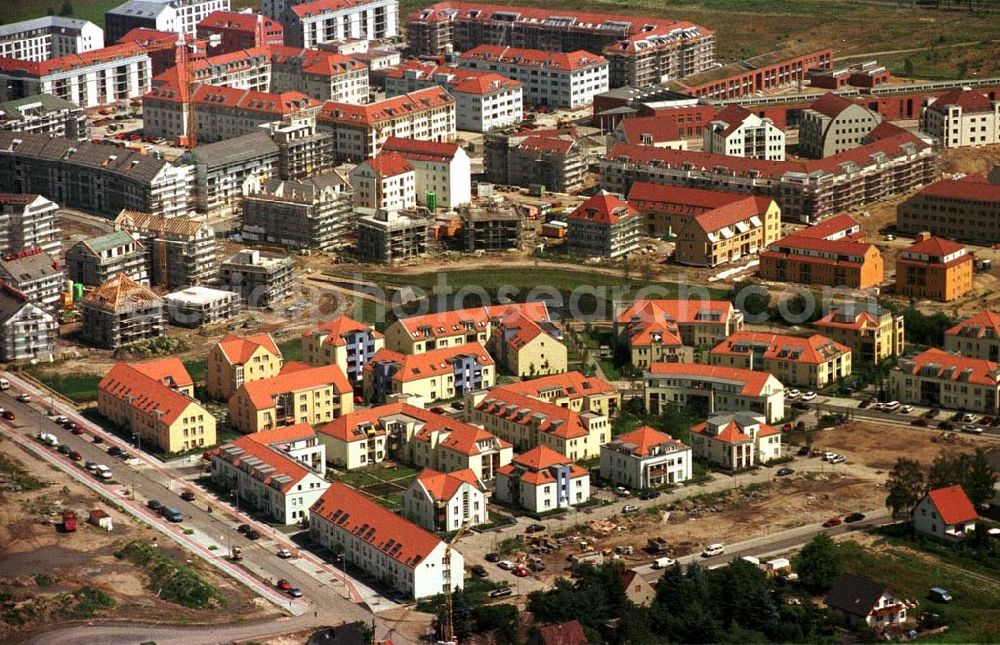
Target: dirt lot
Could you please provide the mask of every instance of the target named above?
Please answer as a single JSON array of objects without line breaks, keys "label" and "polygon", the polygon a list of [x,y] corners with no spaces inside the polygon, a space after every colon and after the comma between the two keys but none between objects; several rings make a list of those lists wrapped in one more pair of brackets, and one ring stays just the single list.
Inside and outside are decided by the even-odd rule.
[{"label": "dirt lot", "polygon": [[[134,539],[158,544],[161,552],[175,559],[186,560],[185,552],[159,534],[105,503],[96,495],[67,476],[32,457],[8,441],[0,440],[0,555],[0,642],[7,642],[16,634],[22,634],[40,623],[54,625],[67,620],[61,594],[75,592],[87,586],[108,594],[117,603],[113,609],[97,610],[101,617],[165,623],[218,623],[270,617],[278,614],[272,607],[222,576],[196,558],[191,558],[190,565],[201,577],[220,590],[227,601],[226,610],[194,610],[163,601],[145,589],[145,574],[130,562],[115,558],[113,552]],[[87,511],[100,508],[112,516],[115,530],[108,532],[86,524]],[[78,530],[72,534],[57,530],[62,510],[75,510],[80,519]],[[40,482],[41,488],[25,490]]]}]

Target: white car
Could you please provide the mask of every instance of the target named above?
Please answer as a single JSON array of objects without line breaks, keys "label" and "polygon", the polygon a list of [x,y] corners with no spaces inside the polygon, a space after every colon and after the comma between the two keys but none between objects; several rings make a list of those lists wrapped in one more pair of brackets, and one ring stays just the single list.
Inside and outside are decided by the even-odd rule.
[{"label": "white car", "polygon": [[817,394],[816,393],[812,391],[808,391],[801,396],[801,400],[804,401],[809,401],[815,398],[816,398]]},{"label": "white car", "polygon": [[845,456],[838,454],[832,458],[828,461],[832,464],[837,464],[844,463],[848,460]]},{"label": "white car", "polygon": [[976,420],[976,416],[970,413],[965,413],[962,418],[962,422],[967,423],[971,423],[975,421]]},{"label": "white car", "polygon": [[291,551],[283,548],[276,552],[277,557],[284,559],[288,559],[294,557]]},{"label": "white car", "polygon": [[724,554],[725,552],[725,545],[721,543],[717,543],[708,545],[703,551],[701,555],[706,558],[713,557]]},{"label": "white car", "polygon": [[498,567],[504,570],[513,570],[517,565],[513,562],[505,560],[502,560],[498,563]]},{"label": "white car", "polygon": [[872,407],[876,410],[884,410],[886,406],[885,402],[876,401]]},{"label": "white car", "polygon": [[631,505],[625,505],[622,512],[626,514],[638,512],[640,508],[636,505],[629,504]]},{"label": "white car", "polygon": [[893,412],[899,409],[901,405],[898,401],[890,401],[884,405],[884,410],[889,412]]},{"label": "white car", "polygon": [[967,425],[962,428],[962,432],[974,434],[983,434],[983,429],[977,426],[971,425]]},{"label": "white car", "polygon": [[904,405],[898,410],[902,414],[908,414],[913,411],[913,407],[910,405]]},{"label": "white car", "polygon": [[54,422],[61,425],[67,422],[68,418],[63,415],[59,415],[54,418]]},{"label": "white car", "polygon": [[824,461],[830,461],[834,458],[838,456],[837,453],[829,452],[824,452],[822,455],[821,459]]},{"label": "white car", "polygon": [[800,390],[794,389],[790,389],[792,390],[787,390],[785,394],[786,398],[793,399],[798,398],[801,394]]}]

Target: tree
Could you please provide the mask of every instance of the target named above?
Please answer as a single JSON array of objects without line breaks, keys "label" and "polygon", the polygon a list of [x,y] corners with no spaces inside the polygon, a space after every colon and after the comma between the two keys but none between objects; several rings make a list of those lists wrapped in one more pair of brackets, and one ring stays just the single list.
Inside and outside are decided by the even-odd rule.
[{"label": "tree", "polygon": [[995,485],[997,480],[997,473],[987,459],[986,451],[978,447],[973,456],[966,460],[967,466],[962,481],[963,489],[973,504],[979,506],[984,504],[993,497]]},{"label": "tree", "polygon": [[66,17],[74,15],[74,10],[73,6],[69,0],[64,0],[60,9],[59,14],[61,16]]},{"label": "tree", "polygon": [[919,464],[913,460],[902,458],[898,458],[887,479],[886,486],[888,493],[885,506],[891,510],[893,518],[899,520],[907,518],[912,509],[924,493],[924,477]]},{"label": "tree", "polygon": [[913,60],[907,57],[904,61],[903,76],[912,78],[915,73]]},{"label": "tree", "polygon": [[927,476],[927,491],[950,486],[963,482],[966,467],[964,455],[958,455],[952,456],[942,452],[934,459]]},{"label": "tree", "polygon": [[814,593],[824,592],[832,588],[836,581],[840,577],[842,569],[840,554],[835,544],[828,534],[822,533],[817,535],[801,550],[795,567],[800,579],[807,588]]}]

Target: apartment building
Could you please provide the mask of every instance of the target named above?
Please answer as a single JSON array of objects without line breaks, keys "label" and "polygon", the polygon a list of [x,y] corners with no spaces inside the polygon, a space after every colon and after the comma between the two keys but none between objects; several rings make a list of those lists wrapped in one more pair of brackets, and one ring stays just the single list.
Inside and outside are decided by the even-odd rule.
[{"label": "apartment building", "polygon": [[487,347],[493,357],[509,372],[519,377],[528,378],[543,375],[559,374],[567,371],[567,348],[561,343],[562,333],[556,326],[550,323],[537,321],[513,309],[505,315],[493,321],[493,327]]},{"label": "apartment building", "polygon": [[444,1],[410,14],[406,30],[413,54],[436,56],[452,51],[467,51],[480,45],[511,42],[523,47],[560,52],[583,50],[602,55],[609,60],[609,82],[612,87],[628,86],[641,87],[691,75],[709,69],[714,63],[715,32],[689,22],[658,18],[559,10],[559,15],[552,14],[552,9]]},{"label": "apartment building", "polygon": [[971,174],[955,179],[942,179],[927,186],[897,206],[896,224],[898,232],[913,235],[926,231],[938,236],[974,243],[995,243],[1000,241],[1000,183],[990,182],[988,178],[977,174]]},{"label": "apartment building", "polygon": [[238,295],[230,291],[209,288],[202,286],[190,286],[165,295],[163,299],[169,322],[175,326],[194,328],[222,323],[241,314],[241,305]]},{"label": "apartment building", "polygon": [[844,302],[831,309],[829,313],[812,324],[822,333],[835,341],[851,348],[853,365],[868,365],[877,363],[903,354],[905,345],[905,327],[903,317],[872,302],[858,303]]},{"label": "apartment building", "polygon": [[454,141],[456,128],[455,99],[440,87],[433,87],[363,105],[357,105],[334,101],[325,102],[317,119],[320,127],[334,134],[334,147],[338,161],[358,161],[375,156],[389,137],[396,137],[439,142]]},{"label": "apartment building", "polygon": [[434,62],[409,60],[383,73],[386,96],[390,97],[436,86],[444,87],[454,98],[456,103],[456,126],[458,130],[480,132],[509,127],[519,123],[523,116],[523,88],[521,83],[495,72],[438,65]]},{"label": "apartment building", "polygon": [[644,401],[647,412],[654,415],[665,414],[671,405],[689,406],[699,410],[706,415],[712,415],[728,410],[744,410],[763,415],[768,423],[776,422],[784,417],[784,386],[777,378],[768,373],[738,368],[696,364],[663,362],[652,364],[644,374]]},{"label": "apartment building", "polygon": [[643,219],[627,202],[617,195],[601,191],[585,201],[567,216],[568,227],[566,245],[569,253],[582,256],[615,259],[638,250],[640,237],[643,230]]},{"label": "apartment building", "polygon": [[0,59],[0,103],[45,93],[73,102],[83,108],[95,107],[140,97],[149,90],[152,73],[151,60],[144,48],[136,44],[121,44],[76,54],[68,54],[38,62],[8,58]]},{"label": "apartment building", "polygon": [[760,255],[759,275],[766,280],[781,282],[796,282],[816,286],[845,287],[864,289],[880,285],[884,278],[884,266],[880,251],[875,245],[867,243],[858,223],[844,213],[826,220],[815,226],[801,230],[771,244]]},{"label": "apartment building", "polygon": [[371,262],[388,263],[422,255],[426,252],[429,229],[429,219],[422,213],[414,211],[401,212],[381,209],[370,215],[357,218],[358,255],[360,259]]},{"label": "apartment building", "polygon": [[687,362],[694,358],[683,351],[683,347],[714,346],[729,336],[742,330],[744,322],[743,314],[728,301],[638,299],[631,302],[613,302],[614,318],[613,332],[618,344],[628,349],[632,365],[643,369],[660,362]]},{"label": "apartment building", "polygon": [[137,341],[163,335],[166,316],[162,300],[147,287],[136,282],[124,274],[120,273],[86,295],[80,305],[83,322],[81,337],[96,346],[112,349]]},{"label": "apartment building", "polygon": [[498,471],[495,500],[535,513],[564,509],[587,502],[590,498],[590,487],[589,472],[562,454],[543,444],[515,457],[512,462]]},{"label": "apartment building", "polygon": [[615,127],[606,137],[606,147],[609,151],[617,143],[628,143],[656,147],[664,147],[676,149],[687,149],[687,141],[684,137],[684,119],[679,120],[658,116],[630,116],[620,119]]},{"label": "apartment building", "polygon": [[383,150],[373,157],[363,161],[350,170],[350,182],[353,188],[353,203],[355,207],[376,210],[396,211],[415,208],[416,204],[416,172],[413,166],[400,154]]},{"label": "apartment building", "polygon": [[612,384],[598,377],[587,377],[577,370],[560,374],[550,375],[518,382],[501,385],[504,390],[527,396],[578,412],[592,412],[610,417],[615,416],[621,407],[621,394]]},{"label": "apartment building", "polygon": [[105,12],[106,39],[110,42],[116,42],[135,27],[195,36],[198,24],[214,12],[228,12],[230,8],[230,0],[130,0]]},{"label": "apartment building", "polygon": [[514,455],[512,446],[484,429],[473,426],[451,417],[434,413],[409,403],[395,402],[379,406],[362,408],[343,416],[320,428],[320,437],[326,446],[330,463],[348,470],[392,460],[442,472],[471,470],[481,482],[491,482],[499,468],[508,464]]},{"label": "apartment building", "polygon": [[[307,48],[315,48],[325,43],[348,40],[390,40],[399,36],[398,21],[398,0],[362,0],[346,3],[341,0],[316,0],[311,2],[297,3],[290,2],[276,15],[271,15],[284,25],[286,44]],[[277,11],[280,5],[286,4],[286,0],[272,0],[272,11]]]},{"label": "apartment building", "polygon": [[282,245],[292,249],[332,249],[346,245],[353,226],[351,186],[345,177],[335,171],[295,181],[284,181],[274,178],[263,183],[259,192],[253,192],[244,197],[241,224],[241,236],[246,241]]},{"label": "apartment building", "polygon": [[785,157],[785,133],[769,119],[758,116],[737,105],[731,105],[719,112],[703,131],[703,150],[708,153],[768,160],[784,161]]},{"label": "apartment building", "polygon": [[452,209],[472,201],[471,182],[471,162],[465,150],[456,143],[446,143],[391,137],[384,142],[381,154],[392,153],[402,156],[415,172],[415,194],[417,203],[433,211],[437,207]]},{"label": "apartment building", "polygon": [[302,333],[301,340],[303,361],[312,365],[337,365],[354,387],[359,388],[363,382],[363,368],[385,345],[384,335],[368,325],[343,315]]},{"label": "apartment building", "polygon": [[849,376],[852,372],[852,353],[850,348],[819,334],[803,337],[763,332],[740,331],[733,334],[710,351],[709,360],[712,365],[734,367],[771,373],[786,385],[818,390],[825,388]]},{"label": "apartment building", "polygon": [[212,227],[205,221],[188,217],[166,218],[162,216],[127,210],[123,210],[114,221],[115,230],[127,232],[146,248],[146,263],[151,284],[173,288],[214,282],[218,275],[219,267],[218,255],[219,245]]},{"label": "apartment building", "polygon": [[944,148],[990,145],[1000,142],[1000,101],[992,101],[986,96],[968,87],[949,91],[937,98],[927,97],[921,116],[921,130],[936,138]]},{"label": "apartment building", "polygon": [[456,591],[464,586],[464,559],[459,551],[450,548],[433,534],[387,509],[360,492],[336,481],[310,509],[310,535],[317,543],[333,552],[342,554],[345,562],[360,568],[369,575],[387,584],[407,597],[415,600],[441,594],[446,586]]},{"label": "apartment building", "polygon": [[255,249],[243,249],[220,265],[220,282],[226,288],[240,294],[242,301],[252,308],[264,308],[275,305],[292,294],[292,275],[293,263],[291,258],[285,255],[267,254]]},{"label": "apartment building", "polygon": [[149,285],[145,246],[123,230],[82,240],[66,250],[66,271],[70,279],[88,286],[99,286],[118,274],[123,273],[139,284]]},{"label": "apartment building", "polygon": [[915,242],[901,252],[896,261],[896,293],[918,299],[928,299],[946,302],[954,300],[968,293],[972,288],[974,258],[963,245],[953,241],[923,233],[917,236]]},{"label": "apartment building", "polygon": [[0,57],[38,62],[73,54],[79,54],[104,48],[104,31],[92,22],[72,17],[50,15],[43,17],[11,23],[0,26]]},{"label": "apartment building", "polygon": [[496,72],[521,84],[523,101],[530,105],[542,105],[572,109],[578,109],[592,104],[594,96],[608,90],[608,62],[604,57],[582,50],[567,53],[483,44],[463,52],[458,58],[457,63],[462,68]]},{"label": "apartment building", "polygon": [[930,146],[912,134],[888,123],[869,134],[869,143],[817,161],[770,161],[711,154],[703,152],[618,144],[599,163],[600,187],[611,192],[626,193],[634,182],[640,181],[770,196],[780,206],[784,219],[805,223],[829,213],[841,212],[908,191],[937,177],[937,157]]},{"label": "apartment building", "polygon": [[26,133],[0,132],[0,190],[13,193],[34,193],[44,195],[62,206],[113,217],[123,209],[135,210],[170,217],[188,215],[191,209],[189,198],[193,177],[189,168],[172,164],[154,155],[144,155],[134,151],[114,147]]},{"label": "apartment building", "polygon": [[243,433],[252,433],[273,428],[304,423],[315,425],[328,422],[353,410],[353,392],[341,369],[334,365],[316,367],[296,362],[288,362],[283,365],[276,376],[244,382],[229,399],[229,420],[233,428]]},{"label": "apartment building", "polygon": [[692,449],[683,443],[649,426],[642,426],[627,433],[620,435],[600,448],[600,470],[602,478],[614,484],[631,489],[650,489],[686,482],[692,477]]},{"label": "apartment building", "polygon": [[607,415],[588,410],[580,412],[503,387],[497,387],[492,390],[472,392],[466,397],[466,415],[469,422],[481,426],[498,437],[511,443],[517,451],[525,451],[540,446],[544,446],[561,454],[571,461],[584,460],[599,457],[600,446],[611,439],[611,425]]},{"label": "apartment building", "polygon": [[59,333],[57,320],[51,311],[32,302],[20,291],[5,283],[0,283],[0,361],[7,363],[15,363],[21,361],[48,360],[53,358]]},{"label": "apartment building", "polygon": [[384,348],[377,352],[363,368],[363,386],[366,400],[382,403],[393,395],[404,394],[427,402],[453,399],[469,392],[492,387],[495,382],[495,362],[480,342],[471,342],[461,345],[431,350],[420,354],[402,354]]},{"label": "apartment building", "polygon": [[531,130],[512,133],[487,134],[484,140],[484,170],[487,181],[498,184],[528,187],[538,185],[551,192],[568,193],[581,188],[587,167],[587,156],[573,128],[554,130]]},{"label": "apartment building", "polygon": [[219,53],[229,53],[259,47],[284,45],[284,28],[280,22],[259,14],[227,11],[215,11],[196,24],[196,33],[198,38],[207,40],[214,37],[218,40]]},{"label": "apartment building", "polygon": [[514,303],[436,312],[399,318],[386,329],[386,348],[404,354],[419,354],[430,350],[476,342],[486,345],[491,336],[492,321],[516,311],[537,322],[550,322],[550,316],[544,301],[533,301],[525,303]]},{"label": "apartment building", "polygon": [[[237,438],[212,451],[212,480],[224,491],[235,491],[244,507],[263,512],[270,520],[287,526],[306,523],[309,518],[309,510],[330,485],[324,478],[325,463],[323,445],[319,444],[314,431],[307,423],[258,433]],[[312,469],[309,457],[302,459],[303,454],[319,457],[315,462],[317,469]]]},{"label": "apartment building", "polygon": [[827,93],[801,112],[799,128],[799,151],[803,156],[819,159],[834,156],[842,152],[864,145],[864,138],[881,123],[882,119],[879,113],[833,93]]},{"label": "apartment building", "polygon": [[464,526],[469,527],[487,523],[489,517],[487,509],[487,490],[484,484],[480,482],[473,471],[468,469],[445,473],[439,472],[430,468],[424,468],[413,481],[404,494],[403,503],[403,515],[409,520],[430,531],[454,531]]},{"label": "apartment building", "polygon": [[[682,229],[691,228],[694,218],[737,203],[748,212],[757,209],[756,203],[751,207],[750,197],[743,193],[694,188],[636,180],[631,186],[628,193],[628,203],[645,218],[644,234],[653,237],[679,237]],[[759,218],[763,215],[767,222],[760,234],[763,239],[775,239],[780,235],[780,208],[775,204],[773,208],[769,205],[766,212],[754,212]],[[773,220],[775,210],[779,221]],[[708,224],[715,218],[709,215]]]},{"label": "apartment building", "polygon": [[89,122],[83,109],[74,103],[48,94],[39,94],[0,103],[0,131],[19,132],[65,138],[76,141],[82,141],[89,138]]},{"label": "apartment building", "polygon": [[298,91],[320,101],[334,101],[355,104],[367,103],[369,99],[369,79],[366,65],[340,53],[306,48],[270,46],[270,75],[271,91]]},{"label": "apartment building", "polygon": [[759,466],[781,457],[781,430],[767,424],[767,419],[762,415],[744,411],[740,411],[711,417],[705,422],[691,428],[690,434],[693,451],[695,456],[723,469],[737,471]]},{"label": "apartment building", "polygon": [[7,254],[16,254],[30,249],[39,248],[46,254],[58,255],[61,249],[60,228],[57,222],[57,213],[59,205],[40,195],[34,194],[0,194],[0,252]]},{"label": "apartment building", "polygon": [[206,358],[205,389],[207,394],[214,400],[227,402],[245,382],[251,382],[273,378],[279,374],[283,364],[282,354],[270,334],[264,333],[246,337],[241,337],[228,333],[208,351]]},{"label": "apartment building", "polygon": [[527,228],[525,220],[517,206],[500,198],[490,198],[457,207],[460,222],[459,241],[459,248],[468,253],[479,251],[488,253],[522,249]]},{"label": "apartment building", "polygon": [[24,294],[29,300],[49,310],[55,310],[59,305],[65,286],[65,274],[61,271],[58,259],[36,248],[32,248],[13,255],[0,258],[0,280]]},{"label": "apartment building", "polygon": [[194,397],[194,383],[181,361],[175,357],[157,360],[138,363],[117,362],[98,384],[97,410],[101,415],[120,428],[137,436],[141,446],[152,446],[167,454],[216,445],[216,420]]},{"label": "apartment building", "polygon": [[944,349],[950,352],[959,353],[965,356],[996,362],[1000,361],[1000,315],[988,310],[984,310],[960,322],[947,330],[944,337]]},{"label": "apartment building", "polygon": [[936,348],[931,348],[914,356],[900,359],[889,375],[889,385],[893,398],[905,403],[991,414],[995,414],[1000,408],[1000,365],[993,361],[956,355]]}]

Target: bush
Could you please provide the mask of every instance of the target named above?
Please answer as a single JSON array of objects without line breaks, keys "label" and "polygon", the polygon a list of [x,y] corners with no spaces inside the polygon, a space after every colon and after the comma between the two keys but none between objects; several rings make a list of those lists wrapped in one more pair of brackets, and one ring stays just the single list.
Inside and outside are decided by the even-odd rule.
[{"label": "bush", "polygon": [[84,587],[69,594],[62,594],[59,599],[62,606],[61,615],[65,618],[76,619],[89,618],[102,609],[108,609],[116,606],[116,601],[103,591],[92,587]]},{"label": "bush", "polygon": [[114,553],[117,558],[130,560],[144,569],[149,578],[148,588],[156,593],[161,599],[195,609],[204,609],[226,605],[226,600],[217,589],[209,584],[190,568],[174,561],[161,554],[157,549],[148,543],[136,540],[129,543]]}]

